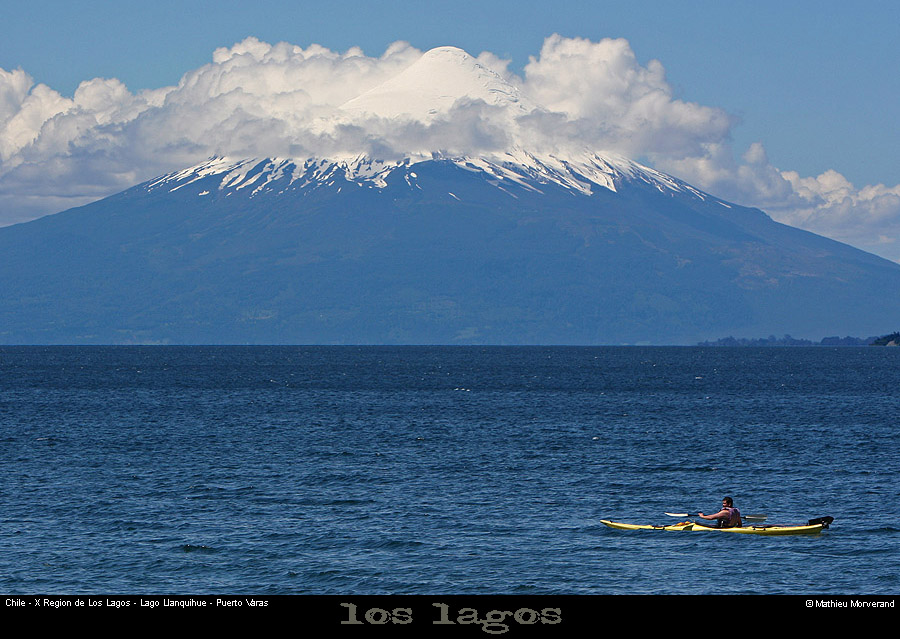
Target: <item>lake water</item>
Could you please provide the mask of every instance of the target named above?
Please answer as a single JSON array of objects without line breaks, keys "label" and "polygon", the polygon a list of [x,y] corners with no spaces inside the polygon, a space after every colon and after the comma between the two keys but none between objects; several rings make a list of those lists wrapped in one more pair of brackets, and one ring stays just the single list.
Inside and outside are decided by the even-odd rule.
[{"label": "lake water", "polygon": [[[122,594],[440,594],[581,595],[590,594],[896,594],[900,589],[900,348],[276,347],[0,347],[0,593]],[[766,513],[769,523],[800,523],[822,514],[836,517],[831,529],[819,535],[784,537],[610,530],[599,522],[603,518],[636,523],[674,523],[665,510],[716,510],[726,494],[746,513]]]}]

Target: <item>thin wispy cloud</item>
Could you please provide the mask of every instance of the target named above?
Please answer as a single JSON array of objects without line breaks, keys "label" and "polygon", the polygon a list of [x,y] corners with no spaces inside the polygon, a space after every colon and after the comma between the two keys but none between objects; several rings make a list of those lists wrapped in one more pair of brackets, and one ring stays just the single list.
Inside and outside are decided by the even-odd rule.
[{"label": "thin wispy cloud", "polygon": [[660,61],[640,64],[626,39],[607,39],[597,42],[553,35],[517,75],[509,70],[511,61],[485,51],[476,60],[517,90],[527,108],[514,113],[480,99],[461,99],[431,118],[387,118],[342,107],[412,67],[425,53],[404,42],[393,43],[380,57],[367,56],[359,49],[337,52],[315,45],[305,48],[286,43],[271,44],[252,38],[213,52],[211,62],[184,75],[177,85],[133,93],[119,80],[98,78],[84,81],[70,98],[33,80],[24,69],[0,70],[0,224],[15,223],[91,201],[169,171],[183,168],[215,155],[242,157],[331,157],[356,153],[392,157],[440,151],[462,155],[501,151],[510,145],[563,151],[576,146],[620,154],[649,163],[725,199],[762,208],[776,219],[900,260],[900,186],[854,185],[834,170],[810,177],[769,163],[763,141],[745,149],[733,149],[731,135],[739,120],[720,108],[677,98]]}]

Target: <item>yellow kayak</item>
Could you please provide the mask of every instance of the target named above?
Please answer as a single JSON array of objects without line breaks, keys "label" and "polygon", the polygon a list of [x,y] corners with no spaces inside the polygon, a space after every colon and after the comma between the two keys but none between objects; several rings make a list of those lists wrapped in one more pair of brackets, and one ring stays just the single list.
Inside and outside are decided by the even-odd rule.
[{"label": "yellow kayak", "polygon": [[686,521],[668,525],[641,525],[601,520],[603,524],[612,528],[623,530],[657,530],[680,531],[702,531],[744,534],[767,535],[771,536],[778,535],[817,534],[829,526],[833,518],[828,517],[811,520],[806,525],[753,525],[736,528],[716,528],[704,525],[691,521]]}]

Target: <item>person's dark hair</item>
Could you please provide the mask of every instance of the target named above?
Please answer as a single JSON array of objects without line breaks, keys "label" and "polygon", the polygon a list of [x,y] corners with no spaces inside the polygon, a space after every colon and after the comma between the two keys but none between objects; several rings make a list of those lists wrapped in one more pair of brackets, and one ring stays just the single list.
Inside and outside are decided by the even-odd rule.
[{"label": "person's dark hair", "polygon": [[723,498],[723,501],[727,503],[729,507],[730,506],[733,506],[733,499],[729,496],[727,496]]}]

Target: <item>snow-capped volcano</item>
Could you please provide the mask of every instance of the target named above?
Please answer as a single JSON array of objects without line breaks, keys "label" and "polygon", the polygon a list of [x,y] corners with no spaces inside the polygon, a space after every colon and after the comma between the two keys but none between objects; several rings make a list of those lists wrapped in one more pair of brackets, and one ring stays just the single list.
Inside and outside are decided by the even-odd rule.
[{"label": "snow-capped volcano", "polygon": [[376,116],[383,118],[408,118],[428,123],[440,116],[448,113],[459,100],[479,100],[490,106],[504,110],[512,117],[528,114],[537,107],[520,94],[519,90],[496,73],[459,48],[446,46],[429,50],[416,62],[396,76],[342,105],[341,110],[350,115]]},{"label": "snow-capped volcano", "polygon": [[[92,204],[0,231],[0,341],[7,343],[407,343],[548,344],[687,343],[729,335],[758,336],[789,333],[798,337],[882,334],[900,314],[900,298],[882,293],[900,288],[900,265],[815,235],[775,223],[761,211],[730,204],[629,159],[591,149],[559,149],[525,143],[516,127],[543,112],[500,76],[461,50],[445,47],[428,52],[397,75],[338,109],[322,129],[362,131],[359,123],[375,118],[379,127],[421,134],[421,143],[403,153],[345,148],[319,157],[243,158],[218,157],[149,181]],[[485,105],[475,133],[504,133],[473,149],[429,146],[463,101]]]}]

